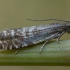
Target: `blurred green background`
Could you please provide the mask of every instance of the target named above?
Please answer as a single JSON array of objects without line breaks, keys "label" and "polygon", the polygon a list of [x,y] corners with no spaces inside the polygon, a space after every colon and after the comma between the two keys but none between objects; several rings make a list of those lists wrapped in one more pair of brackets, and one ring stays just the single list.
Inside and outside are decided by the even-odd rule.
[{"label": "blurred green background", "polygon": [[[27,26],[38,25],[44,24],[48,24],[51,22],[41,22],[29,21],[25,19],[27,18],[38,19],[53,18],[57,18],[66,20],[70,20],[70,0],[0,0],[0,30],[3,30],[7,28],[18,28]],[[35,69],[35,70],[40,68],[41,69],[39,70],[46,69],[51,69],[53,68],[53,70],[55,69],[53,67],[41,67],[37,68],[39,67],[32,68],[34,67],[16,67],[13,69],[15,70],[15,68],[18,70],[20,69],[21,70],[30,70]],[[70,39],[70,35],[66,34],[64,34],[61,39]],[[0,69],[4,70],[3,69],[7,70],[4,68],[4,67],[1,67]],[[58,70],[60,69],[58,67],[54,67]],[[67,67],[65,68],[64,66],[64,69],[67,69]],[[9,70],[9,68],[9,67],[6,69]],[[10,67],[11,70],[13,68],[11,67]]]},{"label": "blurred green background", "polygon": [[[47,22],[38,22],[25,20],[28,18],[37,19],[53,18],[63,19],[66,20],[70,20],[70,0],[0,0],[0,30],[2,30],[8,28],[18,28],[27,26],[38,25],[45,24],[49,24],[50,22],[45,21]],[[61,39],[69,39],[70,37],[70,35],[66,34],[64,35],[63,35]],[[52,20],[51,22],[53,22]]]}]

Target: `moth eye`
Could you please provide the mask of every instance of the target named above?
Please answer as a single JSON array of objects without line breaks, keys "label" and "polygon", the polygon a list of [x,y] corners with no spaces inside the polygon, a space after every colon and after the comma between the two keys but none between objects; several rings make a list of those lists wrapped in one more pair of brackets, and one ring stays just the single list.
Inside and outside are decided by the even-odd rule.
[{"label": "moth eye", "polygon": [[67,32],[70,33],[70,28],[69,29],[68,27]]}]

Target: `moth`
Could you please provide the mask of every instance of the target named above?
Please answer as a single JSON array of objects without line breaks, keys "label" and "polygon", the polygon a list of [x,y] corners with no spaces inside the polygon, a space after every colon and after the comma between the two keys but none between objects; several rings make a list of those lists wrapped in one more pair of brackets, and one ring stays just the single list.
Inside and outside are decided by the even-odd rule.
[{"label": "moth", "polygon": [[[27,20],[38,21],[42,21],[53,20],[62,21],[62,22],[59,22],[48,24],[49,25],[45,24],[46,25],[33,26],[20,28],[16,28],[4,30],[0,32],[0,49],[9,50],[16,49],[17,48],[28,47],[30,45],[36,44],[42,42],[43,42],[45,43],[41,46],[40,51],[41,52],[43,48],[46,44],[48,42],[53,39],[56,39],[58,41],[61,36],[65,33],[68,32],[66,33],[70,33],[70,21],[66,21],[58,19],[52,19],[38,20],[27,19]],[[62,23],[63,21],[64,23]]]}]

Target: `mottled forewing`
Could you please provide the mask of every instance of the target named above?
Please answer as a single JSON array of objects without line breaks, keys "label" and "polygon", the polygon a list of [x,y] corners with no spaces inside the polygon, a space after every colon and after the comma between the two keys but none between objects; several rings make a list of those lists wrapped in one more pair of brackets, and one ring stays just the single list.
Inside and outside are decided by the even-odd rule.
[{"label": "mottled forewing", "polygon": [[[16,29],[12,29],[9,31],[9,35],[10,34],[8,39],[7,38],[0,41],[0,48],[3,49],[12,49],[24,47],[30,45],[39,43],[47,40],[48,41],[49,39],[49,41],[53,39],[58,38],[65,29],[65,24],[49,24],[51,25],[46,25],[34,26],[22,28]],[[14,31],[13,34],[12,33],[11,31],[13,30]],[[13,36],[11,37],[10,38],[11,35]]]}]

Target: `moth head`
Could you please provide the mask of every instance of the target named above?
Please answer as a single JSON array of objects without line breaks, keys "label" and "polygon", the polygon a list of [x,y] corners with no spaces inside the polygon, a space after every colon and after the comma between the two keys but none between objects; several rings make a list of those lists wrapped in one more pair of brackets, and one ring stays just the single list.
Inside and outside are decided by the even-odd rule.
[{"label": "moth head", "polygon": [[68,27],[66,32],[69,33],[70,33],[70,27]]}]

